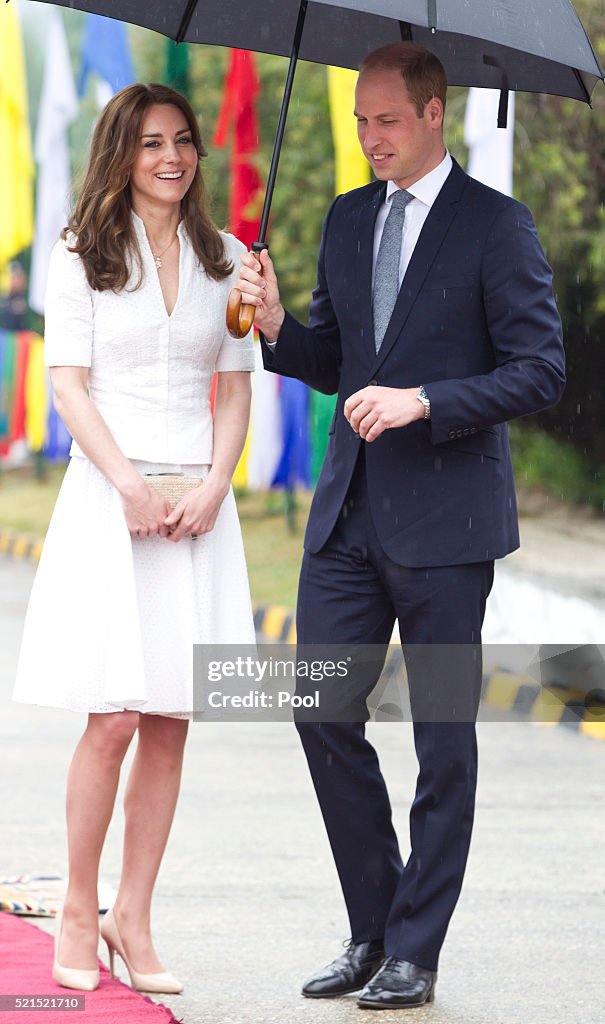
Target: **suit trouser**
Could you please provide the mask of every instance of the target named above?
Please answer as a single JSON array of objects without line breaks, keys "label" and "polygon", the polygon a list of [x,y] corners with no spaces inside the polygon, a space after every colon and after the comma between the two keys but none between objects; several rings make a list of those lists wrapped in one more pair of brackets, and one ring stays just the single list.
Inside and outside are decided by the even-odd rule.
[{"label": "suit trouser", "polygon": [[[461,889],[473,824],[477,768],[477,748],[473,713],[463,722],[414,720],[413,731],[419,771],[410,817],[411,855],[403,866],[393,825],[389,797],[374,748],[365,737],[364,722],[297,722],[337,867],[350,920],[353,943],[384,937],[386,953],[435,971],[447,928]],[[385,652],[397,617],[405,655],[406,645],[467,645],[463,650],[475,655],[468,663],[473,706],[478,704],[481,680],[481,661],[477,654],[486,601],[493,581],[493,562],[421,569],[400,567],[385,555],[371,522],[363,454],[358,461],[340,518],[325,546],[316,554],[305,553],[300,580],[297,613],[297,634],[299,644],[383,644]],[[422,673],[406,659],[413,716],[416,694],[422,689]],[[378,676],[368,682],[369,692]]]}]

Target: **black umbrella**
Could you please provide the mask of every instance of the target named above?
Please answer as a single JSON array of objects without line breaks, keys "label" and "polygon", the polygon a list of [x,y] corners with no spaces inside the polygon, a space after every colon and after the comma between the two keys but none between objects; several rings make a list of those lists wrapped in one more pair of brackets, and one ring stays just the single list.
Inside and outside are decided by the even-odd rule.
[{"label": "black umbrella", "polygon": [[[495,88],[501,92],[499,124],[505,125],[508,90],[548,93],[589,102],[595,83],[605,77],[591,44],[570,0],[257,0],[169,0],[66,0],[62,5],[136,24],[163,34],[177,41],[206,43],[291,56],[276,138],[256,251],[266,247],[267,225],[297,58],[356,69],[365,55],[379,46],[402,39],[423,44],[438,56],[445,68],[449,84]],[[254,309],[230,300],[228,321],[231,332],[242,337],[253,323]]]}]

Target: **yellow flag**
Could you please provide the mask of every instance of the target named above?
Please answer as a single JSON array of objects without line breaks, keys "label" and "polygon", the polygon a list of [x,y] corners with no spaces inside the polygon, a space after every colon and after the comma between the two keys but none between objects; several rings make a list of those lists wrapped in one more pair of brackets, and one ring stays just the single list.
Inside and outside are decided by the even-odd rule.
[{"label": "yellow flag", "polygon": [[330,108],[335,156],[335,191],[337,195],[367,184],[370,180],[370,167],[363,154],[357,136],[355,120],[353,114],[355,102],[354,94],[357,77],[357,72],[337,67],[327,67]]},{"label": "yellow flag", "polygon": [[[370,167],[363,154],[358,140],[354,113],[357,72],[332,66],[327,69],[329,97],[335,159],[335,194],[338,195],[367,184],[370,180]],[[311,395],[311,431],[312,477],[316,481],[326,452],[329,426],[333,416],[336,400],[334,396],[327,396],[312,390]]]},{"label": "yellow flag", "polygon": [[25,66],[22,38],[15,3],[3,3],[0,8],[0,151],[2,155],[0,162],[0,195],[2,199],[2,212],[0,218],[0,275],[5,271],[8,261],[31,244],[33,237],[33,178],[34,172],[28,111]]},{"label": "yellow flag", "polygon": [[251,429],[248,430],[243,450],[233,475],[232,482],[234,488],[239,489],[245,489],[248,484],[248,463],[251,435]]},{"label": "yellow flag", "polygon": [[46,439],[46,434],[49,400],[48,373],[44,364],[44,345],[43,340],[38,334],[32,334],[25,378],[25,431],[27,440],[32,451],[36,452],[41,450]]}]

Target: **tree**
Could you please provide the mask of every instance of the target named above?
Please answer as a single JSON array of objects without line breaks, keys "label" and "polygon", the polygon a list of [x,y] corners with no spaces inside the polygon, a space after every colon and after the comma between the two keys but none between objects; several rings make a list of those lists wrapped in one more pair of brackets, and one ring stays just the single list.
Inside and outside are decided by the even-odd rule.
[{"label": "tree", "polygon": [[[516,195],[530,207],[538,225],[540,236],[554,271],[556,296],[563,321],[568,361],[568,384],[562,402],[538,418],[541,424],[567,440],[588,457],[594,474],[605,461],[605,404],[602,400],[602,381],[605,375],[605,212],[605,89],[597,84],[592,110],[571,100],[528,94],[518,95],[515,158]],[[575,5],[602,62],[605,55],[605,9],[599,0],[580,0]]]},{"label": "tree", "polygon": [[[556,294],[564,325],[568,359],[568,387],[559,406],[532,420],[586,456],[590,474],[598,478],[605,463],[605,404],[600,397],[605,368],[605,227],[605,89],[596,86],[593,111],[574,101],[531,94],[518,94],[516,110],[515,195],[532,209],[545,250],[554,270]],[[278,266],[284,301],[295,314],[305,320],[312,287],[323,218],[334,193],[333,153],[325,67],[301,61],[297,71],[275,195],[269,239],[272,254]],[[189,47],[189,96],[200,121],[209,155],[203,169],[213,199],[216,223],[225,224],[228,204],[228,152],[210,147],[222,94],[227,50],[194,44]],[[259,171],[266,180],[287,68],[286,59],[263,54],[257,56],[262,85],[260,104],[261,140]],[[156,35],[134,27],[130,31],[138,77],[143,81],[162,81],[165,68],[165,40]],[[448,102],[446,141],[461,163],[465,163],[462,129],[466,91],[452,88]],[[605,7],[600,0],[577,0],[575,5],[600,56],[605,62]],[[94,105],[88,96],[72,136],[75,166],[83,166]],[[76,65],[82,15],[75,11],[65,20]]]}]

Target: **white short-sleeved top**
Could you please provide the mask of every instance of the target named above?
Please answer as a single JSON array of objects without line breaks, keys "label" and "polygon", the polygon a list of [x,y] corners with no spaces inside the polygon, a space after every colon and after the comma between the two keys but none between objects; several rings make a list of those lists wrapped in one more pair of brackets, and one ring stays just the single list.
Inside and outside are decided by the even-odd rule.
[{"label": "white short-sleeved top", "polygon": [[[239,268],[239,257],[245,248],[233,235],[221,233],[227,258],[235,264],[232,275],[219,282],[210,278],[199,263],[183,223],[177,228],[180,241],[180,273],[178,297],[172,315],[167,314],[155,264],[142,220],[132,212],[143,263],[143,281],[139,289],[102,292],[90,289],[80,256],[69,252],[65,240],[56,243],[51,256],[46,296],[45,361],[47,366],[67,365],[89,367],[88,393],[103,417],[122,452],[129,458],[166,463],[212,463],[213,435],[209,392],[214,371],[252,371],[254,367],[254,346],[252,332],[240,340],[233,339],[225,328],[225,312],[229,293]],[[74,441],[71,454],[82,454]]]}]

